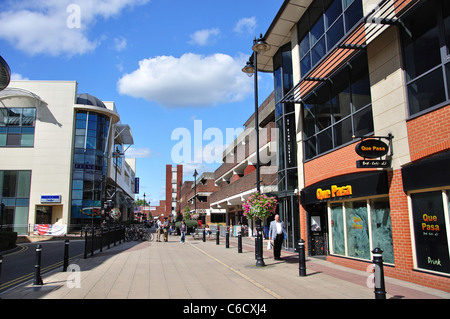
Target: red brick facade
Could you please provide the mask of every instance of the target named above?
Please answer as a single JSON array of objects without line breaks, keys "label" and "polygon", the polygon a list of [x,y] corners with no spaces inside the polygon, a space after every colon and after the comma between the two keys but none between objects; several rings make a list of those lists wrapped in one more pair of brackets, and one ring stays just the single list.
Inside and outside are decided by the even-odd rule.
[{"label": "red brick facade", "polygon": [[[401,169],[388,171],[389,195],[395,266],[385,266],[385,275],[446,291],[450,291],[450,278],[441,275],[438,280],[434,274],[414,270],[413,241],[407,195],[404,191]],[[408,143],[410,148],[411,162],[417,161],[437,153],[450,150],[450,106],[447,106],[407,121]],[[355,163],[360,158],[355,152],[355,143],[347,146],[308,162],[304,164],[305,187],[326,179],[333,177],[367,170],[356,168]],[[327,259],[338,264],[365,271],[370,263],[355,260],[348,258],[342,258],[328,255]],[[307,214],[304,208],[300,205],[301,238],[307,238],[308,234],[307,227]]]}]

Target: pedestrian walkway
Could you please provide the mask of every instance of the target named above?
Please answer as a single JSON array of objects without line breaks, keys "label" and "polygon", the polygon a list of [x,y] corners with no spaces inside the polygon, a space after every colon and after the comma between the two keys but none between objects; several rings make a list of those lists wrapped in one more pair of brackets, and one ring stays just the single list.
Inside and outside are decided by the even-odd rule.
[{"label": "pedestrian walkway", "polygon": [[[264,250],[265,267],[256,267],[253,241],[249,238],[243,239],[243,252],[238,254],[236,238],[230,238],[230,247],[226,249],[224,237],[218,246],[215,240],[204,241],[187,236],[186,244],[180,244],[180,236],[169,236],[169,242],[126,242],[88,257],[73,260],[68,272],[53,272],[42,276],[44,284],[36,287],[30,282],[0,295],[0,299],[200,299],[374,299],[373,288],[368,288],[367,283],[370,274],[340,266],[320,259],[308,258],[306,264],[308,276],[299,276],[297,254],[283,251],[283,261],[273,260],[271,251]],[[450,299],[450,293],[445,292],[390,278],[385,276],[387,299]]]}]

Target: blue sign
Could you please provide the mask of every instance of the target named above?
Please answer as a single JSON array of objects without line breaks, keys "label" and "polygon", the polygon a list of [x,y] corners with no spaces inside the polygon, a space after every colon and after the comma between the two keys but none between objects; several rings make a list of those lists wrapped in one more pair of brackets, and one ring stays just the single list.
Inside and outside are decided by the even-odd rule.
[{"label": "blue sign", "polygon": [[134,193],[137,194],[139,193],[139,177],[135,177],[135,189]]},{"label": "blue sign", "polygon": [[41,195],[40,203],[61,203],[61,195]]}]

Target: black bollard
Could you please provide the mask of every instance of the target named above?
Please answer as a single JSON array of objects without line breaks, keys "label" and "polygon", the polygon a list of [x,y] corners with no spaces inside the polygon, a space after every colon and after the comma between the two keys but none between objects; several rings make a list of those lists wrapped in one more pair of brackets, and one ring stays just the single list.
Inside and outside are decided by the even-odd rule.
[{"label": "black bollard", "polygon": [[299,276],[306,276],[306,272],[305,253],[305,241],[302,239],[300,239],[298,243],[299,259]]},{"label": "black bollard", "polygon": [[203,231],[202,241],[205,242],[206,240],[206,228],[204,228]]},{"label": "black bollard", "polygon": [[40,272],[41,270],[41,259],[42,247],[39,243],[36,248],[35,268],[34,283],[34,285],[43,285],[43,283]]},{"label": "black bollard", "polygon": [[219,238],[220,232],[219,225],[216,232],[216,245],[219,245]]},{"label": "black bollard", "polygon": [[373,255],[374,273],[375,277],[374,282],[375,280],[375,289],[374,291],[375,295],[375,299],[386,299],[385,283],[384,278],[383,262],[382,255],[383,251],[379,248],[376,248],[372,251]]},{"label": "black bollard", "polygon": [[240,230],[238,233],[238,253],[242,253],[242,235]]},{"label": "black bollard", "polygon": [[67,238],[65,241],[64,257],[63,268],[63,272],[66,272],[68,267],[69,255],[69,241]]},{"label": "black bollard", "polygon": [[229,248],[229,230],[227,226],[226,235],[226,246],[224,247]]}]

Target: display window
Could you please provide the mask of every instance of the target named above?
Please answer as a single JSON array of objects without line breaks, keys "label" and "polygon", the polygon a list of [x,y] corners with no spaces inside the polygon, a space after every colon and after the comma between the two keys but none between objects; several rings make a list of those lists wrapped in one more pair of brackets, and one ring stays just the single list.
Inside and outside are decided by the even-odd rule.
[{"label": "display window", "polygon": [[415,246],[415,257],[416,267],[420,269],[450,274],[450,256],[448,232],[449,220],[449,199],[450,190],[437,190],[433,191],[414,193],[410,194],[412,213],[412,218]]},{"label": "display window", "polygon": [[389,201],[387,197],[382,198],[366,199],[330,203],[328,207],[330,236],[330,254],[366,260],[371,260],[371,251],[375,248],[379,248],[383,250],[383,259],[385,263],[394,263],[393,245]]}]

